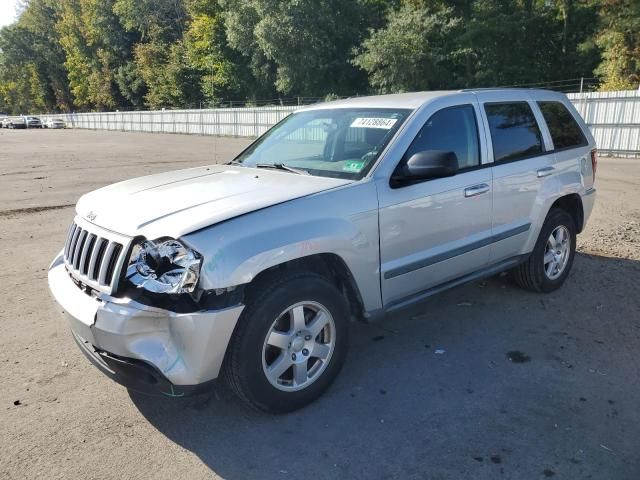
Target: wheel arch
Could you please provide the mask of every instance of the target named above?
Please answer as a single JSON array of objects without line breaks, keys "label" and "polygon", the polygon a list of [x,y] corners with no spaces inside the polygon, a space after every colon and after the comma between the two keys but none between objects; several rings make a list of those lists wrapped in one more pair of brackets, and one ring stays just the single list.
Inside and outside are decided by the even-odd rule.
[{"label": "wheel arch", "polygon": [[335,285],[348,302],[351,314],[360,320],[364,320],[367,316],[362,296],[355,278],[345,261],[338,255],[334,253],[316,253],[284,262],[270,267],[256,274],[250,283],[245,286],[245,299],[249,298],[261,289],[263,285],[272,281],[274,277],[287,273],[300,272],[310,272],[320,275]]},{"label": "wheel arch", "polygon": [[584,212],[582,200],[579,194],[575,193],[571,193],[560,197],[553,202],[548,211],[547,214],[555,208],[559,208],[567,212],[574,219],[577,229],[576,233],[581,233],[584,227]]}]

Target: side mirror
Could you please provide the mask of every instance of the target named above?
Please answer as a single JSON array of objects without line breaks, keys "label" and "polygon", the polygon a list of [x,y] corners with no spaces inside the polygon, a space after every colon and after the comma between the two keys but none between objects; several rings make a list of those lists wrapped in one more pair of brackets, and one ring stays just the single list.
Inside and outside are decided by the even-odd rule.
[{"label": "side mirror", "polygon": [[394,175],[394,180],[402,182],[422,180],[446,177],[455,175],[458,170],[458,160],[456,154],[450,151],[431,150],[414,153],[398,170],[396,175]]}]

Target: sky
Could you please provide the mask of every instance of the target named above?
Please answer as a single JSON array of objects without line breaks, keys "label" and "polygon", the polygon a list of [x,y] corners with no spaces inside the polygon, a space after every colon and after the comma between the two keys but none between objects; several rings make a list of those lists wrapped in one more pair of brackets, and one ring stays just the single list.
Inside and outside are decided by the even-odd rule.
[{"label": "sky", "polygon": [[7,25],[11,23],[15,20],[15,9],[17,0],[0,0],[0,27]]}]

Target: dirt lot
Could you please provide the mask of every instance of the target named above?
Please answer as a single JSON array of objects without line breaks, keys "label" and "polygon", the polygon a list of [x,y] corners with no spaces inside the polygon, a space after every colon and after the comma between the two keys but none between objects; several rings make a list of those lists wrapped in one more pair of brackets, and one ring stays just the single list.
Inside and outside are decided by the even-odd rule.
[{"label": "dirt lot", "polygon": [[[83,192],[128,177],[227,159],[246,144],[247,140],[161,135],[75,131],[0,131],[0,244],[3,261],[0,281],[0,478],[190,478],[267,479],[320,478],[534,479],[541,478],[640,479],[640,359],[640,160],[601,158],[598,175],[599,196],[591,222],[579,241],[579,253],[571,275],[562,290],[546,296],[522,292],[503,276],[457,288],[375,325],[354,325],[351,355],[338,381],[319,402],[293,415],[273,417],[245,409],[224,387],[201,397],[174,400],[136,395],[109,381],[83,358],[71,338],[66,324],[47,291],[46,268],[61,246],[73,213],[71,206]],[[507,352],[520,351],[522,363],[509,361]]]}]

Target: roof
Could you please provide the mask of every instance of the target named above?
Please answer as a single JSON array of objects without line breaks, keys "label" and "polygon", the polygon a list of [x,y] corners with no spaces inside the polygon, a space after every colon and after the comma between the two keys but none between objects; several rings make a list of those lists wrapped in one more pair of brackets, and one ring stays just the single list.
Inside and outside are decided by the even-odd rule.
[{"label": "roof", "polygon": [[310,110],[328,108],[344,108],[349,107],[356,108],[360,107],[365,108],[403,108],[414,109],[419,107],[429,100],[442,96],[453,94],[460,90],[448,90],[446,91],[428,91],[383,95],[355,97],[323,103],[316,104],[305,108]]},{"label": "roof", "polygon": [[539,89],[517,88],[497,88],[479,88],[460,90],[427,91],[371,96],[353,97],[340,100],[321,103],[316,104],[303,108],[303,110],[310,110],[336,108],[397,108],[415,109],[421,106],[428,101],[432,100],[439,97],[465,92],[499,91],[502,90],[511,92],[516,91],[528,92],[539,91],[543,91],[547,93],[554,93],[549,90]]}]

